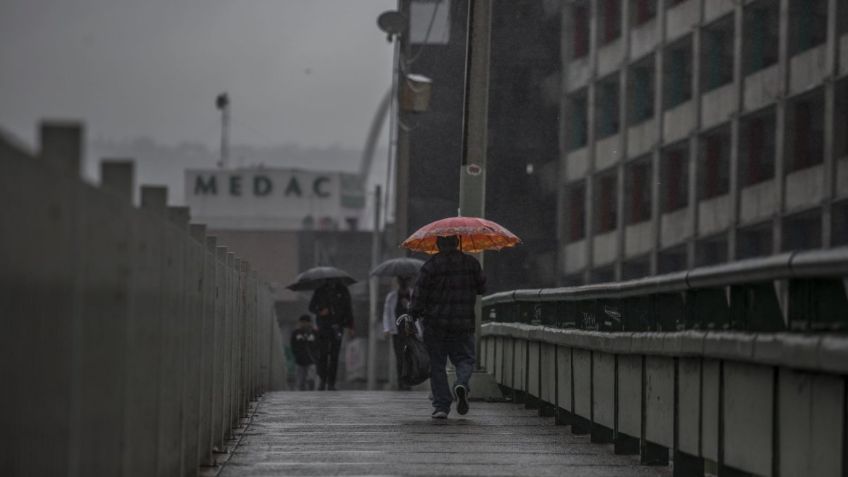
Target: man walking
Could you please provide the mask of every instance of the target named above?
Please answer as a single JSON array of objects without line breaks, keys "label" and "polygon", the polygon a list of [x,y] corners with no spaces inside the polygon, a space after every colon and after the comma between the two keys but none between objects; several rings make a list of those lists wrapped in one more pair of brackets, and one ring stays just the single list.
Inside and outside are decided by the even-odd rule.
[{"label": "man walking", "polygon": [[444,419],[448,416],[453,398],[447,379],[446,366],[448,357],[456,370],[456,381],[452,389],[457,401],[456,410],[461,416],[468,412],[469,383],[475,364],[475,308],[476,296],[485,293],[485,280],[480,263],[473,257],[460,251],[458,236],[437,238],[438,252],[423,265],[413,293],[410,314],[414,317],[422,319],[424,330],[424,342],[430,354],[431,375],[430,379],[433,398],[433,418]]}]

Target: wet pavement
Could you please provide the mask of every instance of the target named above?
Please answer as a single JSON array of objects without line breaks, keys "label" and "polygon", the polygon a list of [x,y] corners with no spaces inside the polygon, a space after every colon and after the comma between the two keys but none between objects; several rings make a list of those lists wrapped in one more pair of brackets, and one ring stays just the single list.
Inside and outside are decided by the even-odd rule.
[{"label": "wet pavement", "polygon": [[552,418],[540,418],[536,412],[515,404],[472,402],[470,412],[465,416],[451,415],[447,421],[430,419],[431,409],[426,394],[419,392],[389,392],[343,391],[339,392],[274,392],[264,396],[237,446],[219,475],[223,477],[309,475],[409,475],[432,476],[444,475],[489,476],[651,476],[670,475],[670,469],[639,466],[637,456],[618,456],[613,454],[611,445],[590,444],[588,436],[573,436],[568,427],[554,425]]}]

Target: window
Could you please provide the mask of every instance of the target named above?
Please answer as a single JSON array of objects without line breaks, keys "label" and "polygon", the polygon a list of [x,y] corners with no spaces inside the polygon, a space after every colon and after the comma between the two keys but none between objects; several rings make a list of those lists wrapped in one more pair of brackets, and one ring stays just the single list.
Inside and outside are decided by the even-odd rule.
[{"label": "window", "polygon": [[663,212],[669,212],[688,206],[688,143],[684,142],[671,147],[664,151],[661,161],[660,196],[661,204]]},{"label": "window", "polygon": [[572,55],[574,59],[581,58],[587,55],[589,50],[589,8],[587,2],[581,2],[573,5],[572,10],[572,29],[573,33],[572,44]]},{"label": "window", "polygon": [[609,43],[620,37],[621,33],[621,14],[622,0],[600,0],[598,3],[599,10],[598,12],[599,16],[598,20],[599,30],[599,44],[604,45]]},{"label": "window", "polygon": [[794,100],[789,107],[786,124],[787,137],[789,144],[787,151],[791,156],[787,162],[787,171],[792,172],[819,164],[823,161],[824,151],[824,97],[822,89]]},{"label": "window", "polygon": [[836,158],[844,158],[848,157],[848,78],[837,83],[836,88],[835,117],[833,125],[834,129],[834,152]]},{"label": "window", "polygon": [[595,178],[595,229],[596,233],[603,233],[611,231],[616,228],[617,214],[617,170],[615,169],[602,173]]},{"label": "window", "polygon": [[616,73],[602,80],[597,84],[596,95],[597,137],[600,139],[619,133],[619,77]]},{"label": "window", "polygon": [[568,115],[571,119],[567,126],[566,124],[569,150],[574,150],[586,146],[588,139],[588,120],[587,93],[585,89],[569,96],[567,101]]},{"label": "window", "polygon": [[848,200],[842,200],[844,201],[834,203],[832,209],[831,216],[832,220],[831,237],[831,246],[841,246],[848,245]]},{"label": "window", "polygon": [[739,179],[742,187],[752,185],[772,178],[774,174],[774,161],[776,145],[775,132],[775,116],[774,107],[750,117],[743,118],[740,124],[739,153]]},{"label": "window", "polygon": [[703,239],[696,242],[695,248],[696,266],[708,266],[723,263],[727,261],[728,244],[726,233],[718,236]]},{"label": "window", "polygon": [[790,0],[789,29],[789,50],[792,55],[798,54],[822,44],[827,40],[827,0]]},{"label": "window", "polygon": [[625,203],[626,215],[626,222],[628,225],[642,222],[651,219],[651,168],[650,155],[636,160],[627,165],[625,171],[625,175],[626,199]]},{"label": "window", "polygon": [[628,76],[628,104],[629,124],[637,124],[651,118],[654,113],[654,87],[655,69],[654,56],[652,55],[647,58],[637,63],[630,67],[630,73]]},{"label": "window", "polygon": [[783,251],[802,250],[821,248],[822,244],[822,217],[820,209],[783,218],[782,232],[783,235],[782,246]]},{"label": "window", "polygon": [[731,82],[733,78],[733,49],[734,25],[732,15],[728,15],[723,18],[704,28],[702,32],[701,59],[701,74],[702,90],[706,92],[715,89]]},{"label": "window", "polygon": [[685,270],[687,267],[687,254],[686,245],[680,245],[660,252],[658,254],[658,274],[665,274]]},{"label": "window", "polygon": [[581,240],[585,237],[585,185],[584,181],[579,181],[568,185],[567,190],[568,209],[569,213],[567,218],[569,243]]},{"label": "window", "polygon": [[650,275],[650,258],[646,256],[628,260],[622,264],[622,280],[630,280],[645,277]]},{"label": "window", "polygon": [[743,66],[744,74],[750,74],[777,63],[778,59],[779,37],[779,2],[774,0],[761,0],[755,3],[745,6],[744,11]]},{"label": "window", "polygon": [[691,99],[692,95],[692,69],[693,65],[692,52],[692,37],[690,35],[665,49],[663,72],[663,100],[665,109],[670,109]]},{"label": "window", "polygon": [[607,283],[615,281],[615,271],[613,266],[606,266],[593,269],[590,273],[590,283]]},{"label": "window", "polygon": [[638,26],[648,22],[656,16],[657,10],[657,0],[631,0],[631,17],[633,26]]},{"label": "window", "polygon": [[699,174],[699,199],[706,199],[726,194],[729,188],[730,153],[731,149],[730,126],[723,126],[701,136],[700,143]]},{"label": "window", "polygon": [[743,259],[771,255],[773,248],[773,242],[772,223],[767,223],[740,229],[737,234],[737,247],[736,258],[740,260]]}]

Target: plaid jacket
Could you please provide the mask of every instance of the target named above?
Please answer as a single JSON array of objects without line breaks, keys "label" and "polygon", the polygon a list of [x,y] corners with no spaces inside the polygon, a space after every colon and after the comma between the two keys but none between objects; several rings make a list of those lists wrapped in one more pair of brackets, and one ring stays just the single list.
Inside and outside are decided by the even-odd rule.
[{"label": "plaid jacket", "polygon": [[422,266],[412,297],[410,312],[412,316],[423,318],[424,328],[433,332],[452,334],[473,333],[475,326],[475,308],[476,296],[485,292],[485,282],[480,263],[473,257],[456,250],[435,254]]}]

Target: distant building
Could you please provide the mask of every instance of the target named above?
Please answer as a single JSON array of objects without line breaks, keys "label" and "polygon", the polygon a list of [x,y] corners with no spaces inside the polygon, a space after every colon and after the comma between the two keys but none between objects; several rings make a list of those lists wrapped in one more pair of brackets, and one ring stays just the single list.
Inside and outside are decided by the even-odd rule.
[{"label": "distant building", "polygon": [[357,230],[364,212],[365,198],[363,190],[356,175],[336,172],[316,172],[292,169],[268,168],[187,170],[185,176],[186,204],[190,207],[194,219],[214,229],[237,230],[267,230],[288,231],[311,230]]},{"label": "distant building", "polygon": [[[303,301],[306,297],[288,290],[284,287],[293,282],[300,271],[319,265],[339,266],[360,279],[367,277],[370,260],[370,232],[358,231],[365,207],[365,197],[356,175],[336,172],[322,172],[277,168],[245,168],[241,169],[194,169],[185,171],[185,203],[190,209],[193,222],[206,224],[210,234],[218,237],[220,244],[228,247],[240,256],[247,258],[263,278],[274,285],[279,307],[293,307],[290,313],[305,312]],[[366,295],[365,281],[353,286],[352,293],[361,298]]]},{"label": "distant building", "polygon": [[848,2],[841,0],[789,0],[729,1],[707,0],[578,0],[565,3],[563,10],[564,35],[562,116],[559,127],[562,135],[560,223],[560,282],[570,284],[619,280],[789,251],[848,244]]}]

